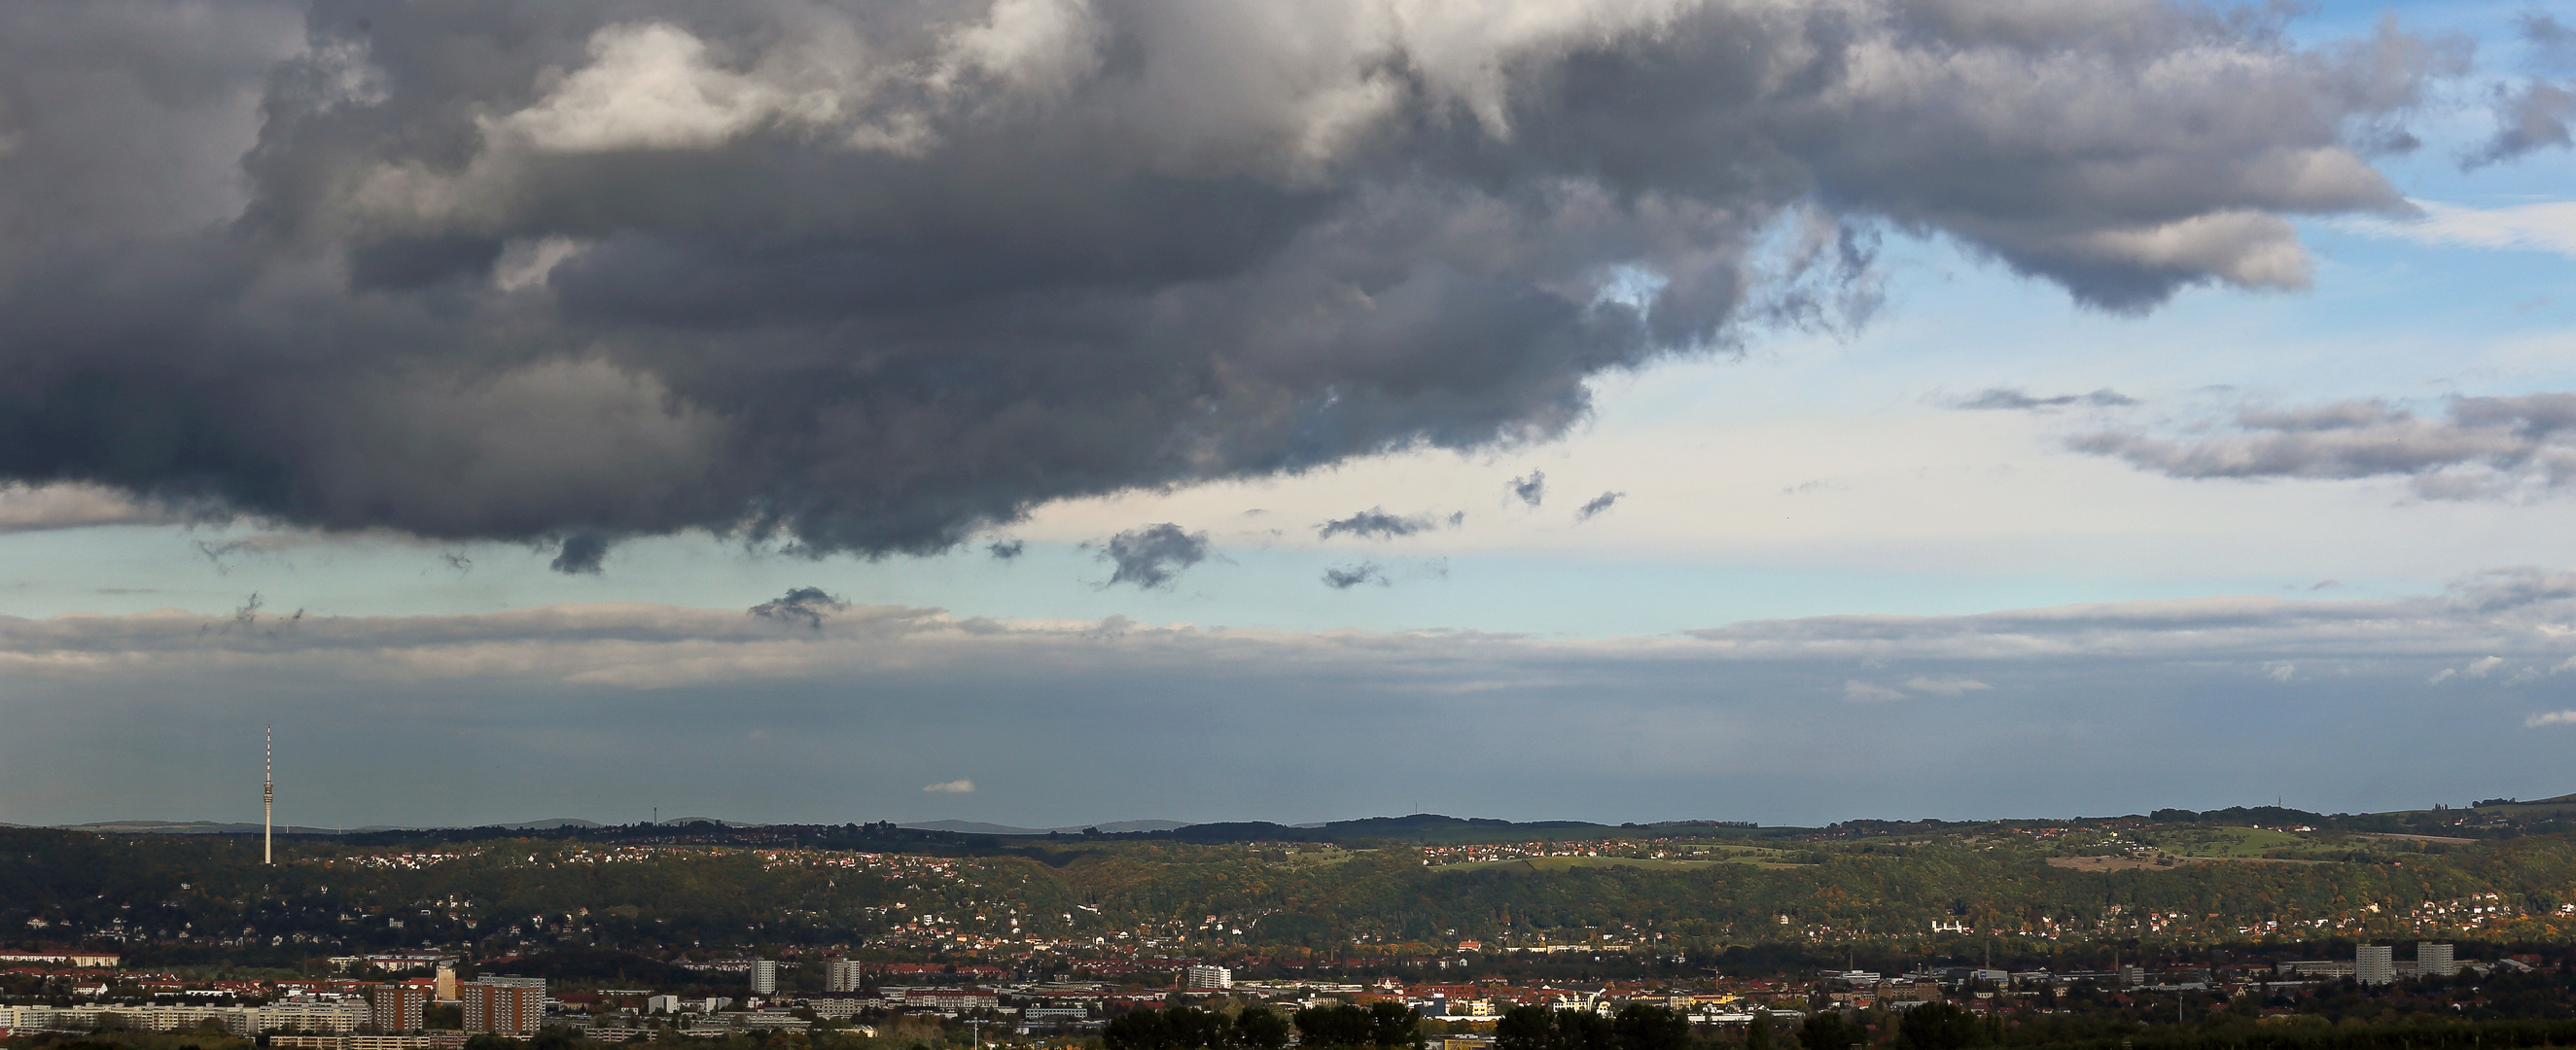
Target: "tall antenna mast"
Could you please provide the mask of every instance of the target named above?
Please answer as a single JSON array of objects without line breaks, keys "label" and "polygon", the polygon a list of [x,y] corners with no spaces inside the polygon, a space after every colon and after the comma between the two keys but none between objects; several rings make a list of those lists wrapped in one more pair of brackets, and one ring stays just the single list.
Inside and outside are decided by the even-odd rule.
[{"label": "tall antenna mast", "polygon": [[263,799],[263,864],[273,866],[273,727],[265,727]]}]

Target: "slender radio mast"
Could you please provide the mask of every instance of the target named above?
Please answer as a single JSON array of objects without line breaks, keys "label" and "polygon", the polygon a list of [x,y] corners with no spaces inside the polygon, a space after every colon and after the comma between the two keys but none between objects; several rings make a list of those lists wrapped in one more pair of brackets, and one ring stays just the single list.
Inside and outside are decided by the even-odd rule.
[{"label": "slender radio mast", "polygon": [[263,801],[263,864],[273,866],[273,727],[265,727]]}]

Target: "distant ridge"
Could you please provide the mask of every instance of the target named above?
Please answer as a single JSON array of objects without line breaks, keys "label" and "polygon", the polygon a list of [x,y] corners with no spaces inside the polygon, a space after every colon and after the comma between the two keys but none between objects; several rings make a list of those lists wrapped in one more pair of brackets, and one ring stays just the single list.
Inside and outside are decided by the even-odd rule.
[{"label": "distant ridge", "polygon": [[964,834],[1004,836],[1032,836],[1054,834],[1077,834],[1090,830],[1113,834],[1140,832],[1167,831],[1189,826],[1188,822],[1165,820],[1138,820],[1105,822],[1089,825],[1075,825],[1047,828],[1030,828],[969,821],[942,820],[938,821],[902,823],[898,826],[910,829],[940,831]]},{"label": "distant ridge", "polygon": [[[237,822],[121,820],[54,826],[62,829],[134,834],[257,834],[263,830],[262,825]],[[342,828],[280,823],[276,829],[279,834],[304,835],[349,835],[399,831],[448,830],[406,826],[372,825],[353,828]],[[533,821],[477,826],[514,830],[554,830],[564,828],[590,829],[606,826],[597,822],[579,818],[558,817]]]}]

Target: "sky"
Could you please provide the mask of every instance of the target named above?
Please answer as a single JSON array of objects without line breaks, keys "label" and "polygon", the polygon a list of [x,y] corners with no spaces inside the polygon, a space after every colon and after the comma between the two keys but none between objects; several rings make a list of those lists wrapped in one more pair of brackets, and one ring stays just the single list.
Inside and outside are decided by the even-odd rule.
[{"label": "sky", "polygon": [[2297,12],[2112,0],[2037,5],[1973,0],[1215,3],[1102,0],[416,4],[0,1],[0,439],[0,823],[256,819],[260,730],[278,733],[281,820],[336,827],[691,815],[754,821],[1322,820],[1407,813],[1610,821],[2062,816],[2269,803],[2358,812],[2576,792],[2576,528],[2576,5],[2321,3]]}]

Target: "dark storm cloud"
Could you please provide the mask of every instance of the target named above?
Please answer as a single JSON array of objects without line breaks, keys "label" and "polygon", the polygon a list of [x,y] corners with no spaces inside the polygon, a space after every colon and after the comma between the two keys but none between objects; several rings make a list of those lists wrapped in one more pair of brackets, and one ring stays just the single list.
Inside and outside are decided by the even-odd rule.
[{"label": "dark storm cloud", "polygon": [[1545,477],[1543,471],[1533,470],[1527,477],[1514,477],[1507,486],[1512,495],[1531,508],[1536,508],[1540,506],[1544,498]]},{"label": "dark storm cloud", "polygon": [[1372,583],[1382,586],[1391,586],[1391,581],[1381,567],[1369,562],[1340,567],[1327,567],[1322,578],[1326,586],[1336,590],[1346,590],[1363,584]]},{"label": "dark storm cloud", "polygon": [[791,589],[780,598],[756,605],[747,610],[748,615],[787,624],[801,624],[819,632],[827,615],[847,609],[850,603],[819,588],[803,587]]},{"label": "dark storm cloud", "polygon": [[1116,567],[1106,586],[1129,582],[1144,590],[1169,587],[1182,571],[1206,559],[1213,548],[1206,533],[1189,533],[1172,523],[1161,523],[1122,532],[1106,541],[1101,557]]},{"label": "dark storm cloud", "polygon": [[1966,410],[2041,410],[2081,405],[2096,407],[2123,407],[2139,404],[2136,400],[2107,388],[2099,389],[2087,394],[2068,394],[2040,397],[2009,387],[1996,387],[1987,389],[1972,397],[1953,402],[1951,407]]},{"label": "dark storm cloud", "polygon": [[2108,429],[2075,437],[2069,444],[2078,451],[2118,458],[2145,469],[2184,479],[2350,479],[2389,476],[2408,478],[2413,491],[2426,498],[2465,499],[2548,492],[2576,485],[2576,394],[2546,393],[2503,397],[2449,398],[2442,419],[2428,419],[2382,400],[2354,400],[2288,410],[2249,408],[2236,413],[2227,432],[2170,437],[2135,429]]},{"label": "dark storm cloud", "polygon": [[[1442,520],[1430,515],[1401,516],[1388,513],[1381,507],[1374,507],[1346,518],[1329,521],[1317,527],[1318,539],[1330,539],[1337,535],[1348,535],[1364,539],[1386,539],[1410,536],[1435,527]],[[1464,512],[1457,512],[1445,519],[1453,527],[1463,524]]]},{"label": "dark storm cloud", "polygon": [[936,552],[1048,500],[1301,469],[1389,449],[1488,447],[1556,437],[1587,416],[1591,376],[1720,346],[1744,323],[1826,324],[1867,311],[1867,244],[1879,228],[1953,240],[2103,310],[2143,310],[2190,286],[2299,287],[2309,266],[2285,216],[2405,207],[2363,157],[2461,55],[2398,31],[2301,51],[2267,15],[2134,0],[2005,7],[1957,2],[1553,4],[1505,22],[1442,4],[1225,0],[958,0],[848,8],[779,2],[319,0],[309,5],[27,1],[0,11],[0,482],[85,483],[141,497],[159,512],[462,539],[564,540],[559,569],[592,572],[616,538],[699,528],[815,554]]},{"label": "dark storm cloud", "polygon": [[1588,520],[1610,509],[1617,501],[1625,496],[1624,492],[1611,491],[1603,493],[1580,506],[1576,513],[1577,520]]}]

